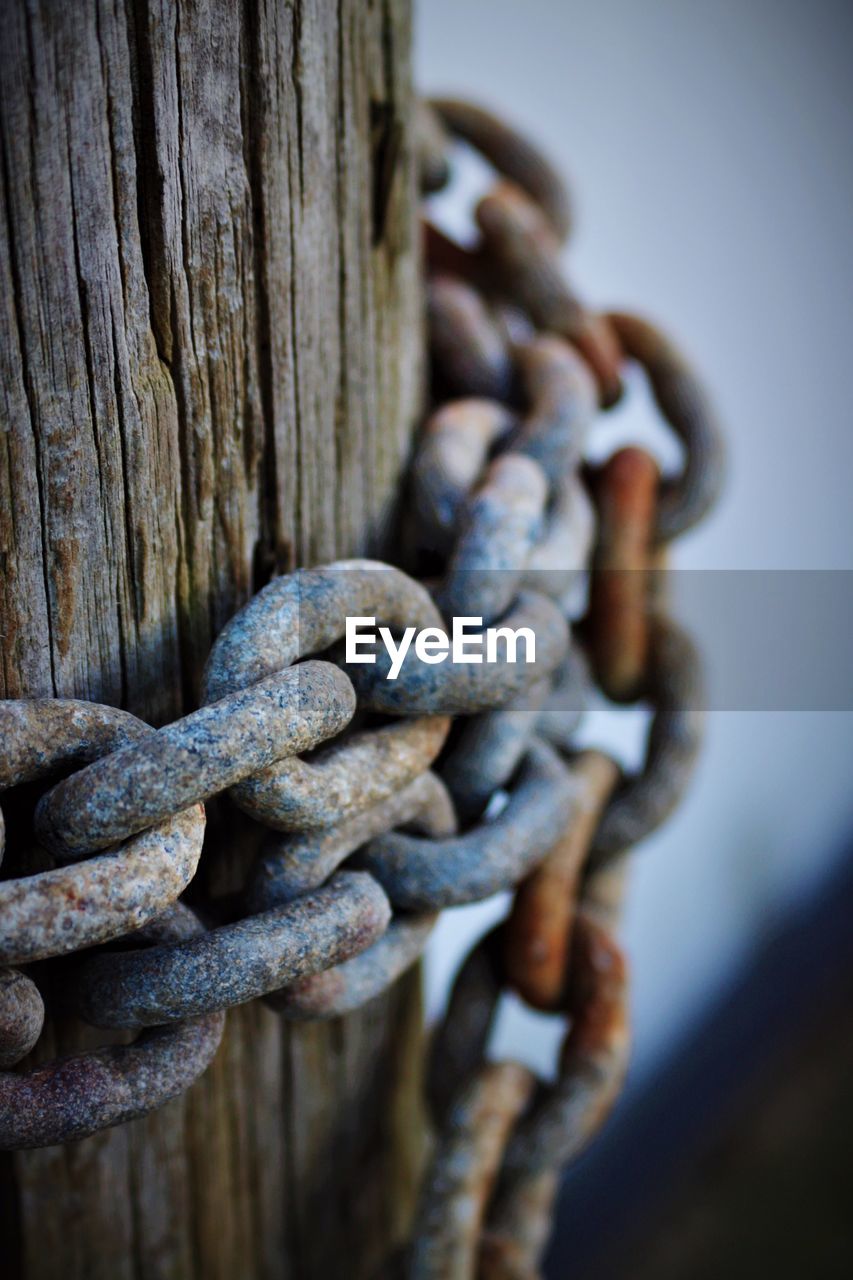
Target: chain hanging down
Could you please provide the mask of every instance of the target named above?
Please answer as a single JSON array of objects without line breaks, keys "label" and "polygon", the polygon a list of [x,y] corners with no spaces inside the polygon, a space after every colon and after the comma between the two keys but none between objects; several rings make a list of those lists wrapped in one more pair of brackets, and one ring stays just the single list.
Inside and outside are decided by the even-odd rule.
[{"label": "chain hanging down", "polygon": [[[566,281],[560,259],[572,216],[566,187],[537,148],[498,118],[466,102],[420,103],[418,129],[424,191],[439,190],[449,178],[453,136],[480,151],[499,178],[475,209],[480,243],[464,249],[425,221],[433,404],[413,457],[404,543],[406,571],[370,561],[345,561],[276,578],[227,624],[213,647],[204,676],[205,705],[158,731],[115,708],[62,699],[0,702],[0,791],[41,783],[29,848],[15,849],[21,875],[0,882],[0,1148],[64,1143],[144,1114],[190,1086],[216,1053],[227,1008],[260,997],[287,1019],[336,1018],[376,997],[421,956],[439,910],[516,888],[510,915],[466,958],[432,1045],[428,1091],[437,1136],[405,1264],[413,1277],[535,1277],[561,1169],[595,1134],[617,1095],[628,1063],[627,966],[616,939],[628,851],[666,820],[687,784],[701,740],[701,676],[694,646],[665,613],[664,548],[708,512],[722,485],[722,442],[703,388],[673,344],[648,322],[630,314],[592,312]],[[371,665],[348,664],[342,645],[346,619],[368,615],[390,630],[438,628],[459,615],[531,632],[537,641],[535,664],[437,665],[409,653],[394,682],[380,652]],[[237,908],[200,915],[180,900],[202,857],[205,801],[223,791],[268,833]],[[593,470],[584,461],[595,416],[619,400],[626,361],[642,367],[659,410],[685,451],[681,473],[663,478],[649,453],[627,447]],[[490,1029],[502,992],[512,989],[532,1007],[568,1018],[563,1047],[552,1083],[539,1082],[524,1065],[487,1060]],[[645,700],[653,708],[644,765],[628,776],[603,752],[577,750],[575,734],[592,681],[614,702]],[[41,987],[93,1026],[138,1031],[135,1041],[28,1066],[44,1020]]]}]

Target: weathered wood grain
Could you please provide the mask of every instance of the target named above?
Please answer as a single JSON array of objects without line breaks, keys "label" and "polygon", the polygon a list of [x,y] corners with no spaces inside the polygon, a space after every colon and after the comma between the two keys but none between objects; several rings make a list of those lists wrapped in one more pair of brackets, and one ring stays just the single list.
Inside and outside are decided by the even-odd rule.
[{"label": "weathered wood grain", "polygon": [[[71,695],[115,703],[160,724],[194,703],[206,650],[223,621],[275,571],[382,546],[419,402],[421,340],[412,149],[409,0],[185,0],[3,0],[0,37],[0,309],[0,615],[2,696]],[[289,1029],[260,1004],[233,1013],[215,1066],[188,1095],[146,1120],[68,1147],[7,1157],[0,1173],[3,1276],[125,1279],[368,1276],[406,1219],[417,1158],[417,996],[413,980],[341,1024]],[[238,817],[213,813],[204,873],[208,885],[225,890],[238,882],[252,843]],[[92,1033],[53,1023],[41,1053],[79,1043]]]}]

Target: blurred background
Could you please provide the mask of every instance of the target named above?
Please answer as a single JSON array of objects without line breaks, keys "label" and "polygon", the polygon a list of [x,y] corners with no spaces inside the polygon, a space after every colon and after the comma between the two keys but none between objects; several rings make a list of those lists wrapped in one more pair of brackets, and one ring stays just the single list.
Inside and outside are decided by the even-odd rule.
[{"label": "blurred background", "polygon": [[[835,571],[833,587],[850,599],[853,564],[853,430],[847,381],[853,332],[853,257],[849,235],[853,205],[853,7],[841,0],[599,0],[593,6],[556,0],[423,0],[417,5],[416,78],[422,91],[471,97],[500,111],[542,144],[573,184],[578,226],[568,251],[573,281],[592,304],[646,311],[677,337],[712,387],[727,431],[731,462],[725,498],[707,524],[677,543],[676,570]],[[698,775],[676,816],[635,855],[624,938],[633,968],[634,1059],[628,1090],[603,1136],[567,1177],[548,1274],[617,1276],[796,1275],[842,1276],[853,1268],[850,1068],[853,1063],[853,788],[853,715],[848,693],[839,693],[837,709],[805,709],[794,695],[771,710],[712,710]],[[453,973],[475,938],[507,908],[503,899],[444,914],[427,960],[427,1012],[438,1015]],[[560,1032],[551,1022],[510,1006],[501,1019],[495,1049],[550,1070]],[[661,441],[643,388],[634,388],[595,443],[602,455],[626,440]],[[629,761],[640,745],[632,714],[596,712],[585,730],[585,741],[611,746]],[[475,172],[443,212],[463,237]]]}]

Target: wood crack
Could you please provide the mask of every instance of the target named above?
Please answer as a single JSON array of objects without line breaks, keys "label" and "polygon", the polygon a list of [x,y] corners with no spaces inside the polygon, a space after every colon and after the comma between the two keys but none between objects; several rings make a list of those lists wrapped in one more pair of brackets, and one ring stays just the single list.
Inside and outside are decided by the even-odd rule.
[{"label": "wood crack", "polygon": [[[57,681],[54,655],[54,640],[55,630],[50,583],[48,550],[49,542],[47,507],[38,426],[38,414],[34,400],[27,345],[27,329],[22,312],[23,284],[21,277],[16,232],[12,211],[9,145],[6,129],[6,111],[0,113],[0,136],[2,143],[5,219],[8,240],[9,270],[13,287],[12,301],[16,332],[17,353],[21,362],[21,382],[27,405],[29,425],[37,461],[35,474],[40,540],[38,549],[41,557],[47,635],[41,638],[49,656],[52,697],[57,695]],[[32,99],[33,85],[33,56],[31,35],[28,17],[26,23],[28,66],[29,147],[32,172],[35,172],[34,108]]]}]

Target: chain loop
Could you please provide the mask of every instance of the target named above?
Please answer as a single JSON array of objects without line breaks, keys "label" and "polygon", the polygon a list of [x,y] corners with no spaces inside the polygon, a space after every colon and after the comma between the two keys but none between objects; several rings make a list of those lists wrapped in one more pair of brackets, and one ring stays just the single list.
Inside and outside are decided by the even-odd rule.
[{"label": "chain loop", "polygon": [[22,1071],[0,1073],[0,1151],[49,1146],[82,1139],[105,1128],[125,1123],[157,1109],[190,1087],[209,1065],[219,1046],[224,1026],[224,1013],[215,1013],[196,1021],[148,1030],[128,1046],[113,1046],[68,1057]]},{"label": "chain loop", "polygon": [[270,994],[265,998],[268,1005],[288,1018],[295,1020],[324,1020],[345,1015],[380,995],[422,955],[437,918],[435,912],[416,915],[397,915],[391,922],[386,932],[357,956]]},{"label": "chain loop", "polygon": [[626,703],[639,697],[648,664],[652,558],[652,552],[659,474],[655,461],[645,450],[627,447],[615,453],[593,479],[598,518],[598,539],[595,555],[587,623],[596,680],[608,699]]},{"label": "chain loop", "polygon": [[372,807],[348,818],[332,827],[268,839],[250,877],[247,890],[247,900],[250,910],[261,911],[293,900],[324,883],[345,859],[373,838],[402,825],[433,837],[451,836],[456,833],[456,817],[453,804],[443,783],[432,773],[424,772],[405,787]]},{"label": "chain loop", "polygon": [[704,695],[700,662],[693,642],[672,620],[659,617],[653,620],[651,628],[649,669],[647,675],[647,696],[653,707],[645,760],[640,772],[621,781],[604,813],[593,844],[591,859],[595,863],[612,858],[644,840],[668,818],[683,796],[692,775],[701,745],[704,716],[702,710]]},{"label": "chain loop", "polygon": [[[197,804],[144,830],[116,851],[100,854],[84,863],[42,871],[34,875],[0,881],[0,965],[25,964],[103,942],[136,929],[167,908],[187,886],[199,864],[204,830],[204,810]],[[83,764],[108,752],[150,740],[154,732],[141,721],[117,709],[73,700],[0,701],[0,728],[5,746],[5,757],[0,766],[0,790],[40,778],[72,763]]]},{"label": "chain loop", "polygon": [[244,1003],[348,958],[373,943],[387,929],[391,912],[386,896],[371,877],[360,872],[341,872],[326,885],[284,906],[167,944],[142,949],[99,954],[85,961],[72,973],[68,995],[77,1013],[95,1026],[132,1028],[168,1024]]},{"label": "chain loop", "polygon": [[39,801],[35,819],[36,831],[44,845],[60,858],[74,858],[112,845],[222,791],[254,771],[265,768],[283,757],[310,749],[342,729],[356,711],[353,690],[343,673],[330,663],[309,662],[278,673],[204,707],[139,741],[122,747],[58,784]]},{"label": "chain loop", "polygon": [[561,175],[533,142],[498,116],[478,105],[460,99],[432,98],[429,105],[450,132],[465,140],[484,156],[502,174],[519,185],[544,212],[558,241],[565,241],[569,236],[572,221],[570,195]]},{"label": "chain loop", "polygon": [[608,317],[626,356],[640,364],[645,371],[661,415],[684,446],[685,460],[682,474],[674,479],[663,478],[658,500],[656,534],[660,541],[667,542],[689,530],[703,519],[718,500],[722,489],[725,463],[723,437],[706,391],[695,373],[674,343],[649,321],[624,312],[612,312]]},{"label": "chain loop", "polygon": [[[245,811],[268,828],[281,831],[324,829],[391,797],[427,771],[444,744],[451,724],[446,716],[427,716],[345,736],[318,753],[309,761],[292,757],[231,787],[231,798]],[[304,670],[304,663],[295,670]]]},{"label": "chain loop", "polygon": [[480,824],[463,835],[437,840],[393,832],[370,841],[357,857],[360,864],[370,871],[381,883],[395,906],[414,911],[433,910],[479,900],[514,885],[546,855],[570,821],[575,806],[575,790],[570,772],[546,743],[534,740],[528,750],[503,811],[493,821]]}]

